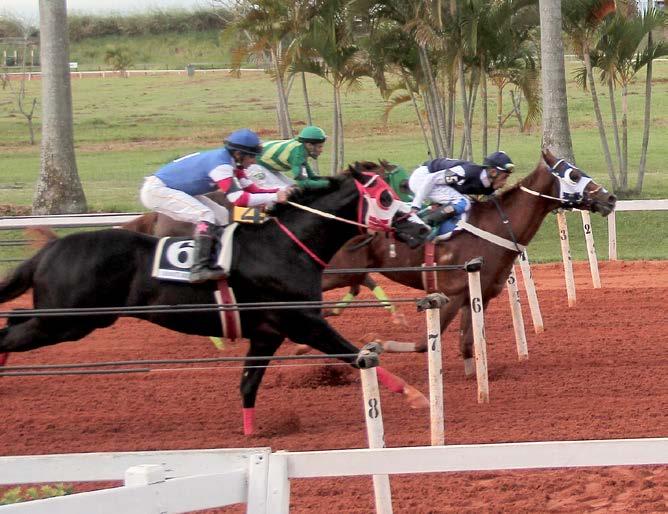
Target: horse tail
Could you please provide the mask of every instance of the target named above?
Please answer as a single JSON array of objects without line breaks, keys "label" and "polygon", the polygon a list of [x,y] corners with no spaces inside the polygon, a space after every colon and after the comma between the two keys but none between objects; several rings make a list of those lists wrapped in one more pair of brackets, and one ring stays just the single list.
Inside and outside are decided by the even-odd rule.
[{"label": "horse tail", "polygon": [[7,276],[4,280],[0,281],[0,304],[18,297],[32,287],[33,283],[33,278],[35,271],[43,256],[45,248],[39,251],[39,252],[23,262]]}]

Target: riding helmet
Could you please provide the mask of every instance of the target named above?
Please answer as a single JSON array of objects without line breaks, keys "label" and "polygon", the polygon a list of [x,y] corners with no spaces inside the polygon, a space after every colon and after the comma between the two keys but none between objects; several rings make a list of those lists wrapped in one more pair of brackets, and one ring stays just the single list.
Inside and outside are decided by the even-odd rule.
[{"label": "riding helmet", "polygon": [[501,151],[497,151],[487,156],[484,160],[482,164],[486,167],[493,167],[500,171],[503,171],[507,173],[512,173],[513,169],[515,166],[509,156],[505,152]]},{"label": "riding helmet", "polygon": [[300,142],[305,143],[312,143],[317,144],[326,142],[327,137],[324,131],[320,128],[316,126],[307,126],[302,129],[297,138]]},{"label": "riding helmet", "polygon": [[231,133],[225,141],[225,148],[229,151],[240,151],[246,154],[253,155],[258,155],[263,151],[259,137],[254,132],[249,129],[244,128]]}]

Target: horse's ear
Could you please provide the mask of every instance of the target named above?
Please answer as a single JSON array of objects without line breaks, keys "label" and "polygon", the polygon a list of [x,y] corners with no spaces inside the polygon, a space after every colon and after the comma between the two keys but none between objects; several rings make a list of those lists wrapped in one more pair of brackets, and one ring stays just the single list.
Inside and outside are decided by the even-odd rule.
[{"label": "horse's ear", "polygon": [[389,161],[385,159],[379,158],[379,162],[382,167],[387,170],[390,166]]},{"label": "horse's ear", "polygon": [[542,150],[542,156],[544,161],[551,167],[555,164],[557,159],[556,158],[550,151],[547,147],[543,147]]}]

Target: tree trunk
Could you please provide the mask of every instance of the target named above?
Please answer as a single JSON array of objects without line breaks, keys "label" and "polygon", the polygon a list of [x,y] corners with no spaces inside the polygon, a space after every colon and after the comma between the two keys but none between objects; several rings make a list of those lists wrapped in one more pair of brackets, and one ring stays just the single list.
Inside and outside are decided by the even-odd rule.
[{"label": "tree trunk", "polygon": [[436,150],[440,157],[448,153],[448,149],[447,144],[444,140],[444,135],[446,130],[445,123],[445,117],[441,107],[439,91],[435,81],[434,76],[425,46],[419,45],[418,47],[421,66],[427,82],[427,87],[432,98],[434,113],[436,117],[437,125],[431,129],[436,128],[437,138],[440,142],[439,146]]},{"label": "tree trunk", "polygon": [[73,138],[72,100],[69,65],[69,48],[66,5],[66,0],[39,0],[40,20],[40,57],[42,76],[42,135],[40,175],[36,185],[33,201],[33,214],[45,214],[81,213],[87,210],[85,195],[77,171]]},{"label": "tree trunk", "polygon": [[543,110],[543,146],[550,148],[559,157],[573,161],[573,150],[569,124],[562,33],[561,0],[539,0],[541,43],[541,67]]},{"label": "tree trunk", "polygon": [[[339,144],[339,153],[338,158],[339,166],[343,166],[345,162],[344,151],[344,132],[342,114],[342,105],[340,95],[340,86],[336,88],[337,111],[338,115],[337,118],[338,122]],[[333,173],[337,174],[340,168],[337,168]]]},{"label": "tree trunk", "polygon": [[488,155],[488,107],[487,84],[487,78],[484,63],[484,58],[482,59],[480,72],[482,104],[482,150],[483,158]]},{"label": "tree trunk", "polygon": [[458,65],[460,86],[462,102],[463,133],[464,147],[466,150],[466,160],[471,160],[472,156],[470,153],[470,134],[469,115],[468,102],[466,92],[466,81],[463,61],[463,57],[460,55]]},{"label": "tree trunk", "polygon": [[599,134],[608,170],[608,174],[611,182],[611,186],[613,190],[618,189],[618,183],[614,168],[605,130],[602,117],[600,106],[598,99],[589,52],[589,48],[585,48],[583,52],[586,70],[596,118],[599,131]]},{"label": "tree trunk", "polygon": [[410,95],[413,106],[422,132],[425,144],[427,151],[428,159],[432,159],[432,155],[424,122],[415,98],[414,92],[411,86],[406,72],[402,68],[402,77],[403,77],[405,86]]},{"label": "tree trunk", "polygon": [[276,82],[278,101],[278,115],[280,136],[284,139],[288,139],[293,137],[291,123],[289,115],[289,110],[284,82],[284,78],[281,70],[278,55],[272,47],[271,54],[271,58],[276,78]]},{"label": "tree trunk", "polygon": [[622,151],[619,136],[619,125],[617,117],[617,112],[615,100],[615,94],[614,85],[612,80],[608,80],[608,89],[611,112],[611,117],[613,132],[613,138],[618,161],[620,180],[623,175],[623,164]]},{"label": "tree trunk", "polygon": [[499,151],[500,145],[501,132],[503,107],[503,84],[497,84],[497,124],[496,151]]},{"label": "tree trunk", "polygon": [[628,87],[625,82],[622,86],[622,159],[620,168],[621,172],[621,177],[622,190],[627,190],[629,181],[628,180]]},{"label": "tree trunk", "polygon": [[[635,187],[635,191],[639,194],[642,192],[647,156],[649,140],[651,107],[652,81],[652,60],[650,59],[647,64],[646,74],[644,115],[643,134],[641,152],[637,179]],[[650,49],[653,45],[651,30],[648,34],[647,45]]]},{"label": "tree trunk", "polygon": [[435,117],[433,106],[433,102],[429,94],[429,91],[425,89],[423,92],[423,99],[425,106],[430,127],[430,132],[433,146],[434,150],[434,154],[433,158],[439,155],[442,150],[441,142],[439,141],[437,131],[437,123]]},{"label": "tree trunk", "polygon": [[[313,125],[312,117],[308,92],[305,74],[305,72],[301,72],[301,76],[303,95],[307,117],[307,122],[309,126]],[[317,174],[320,174],[320,171],[318,161],[314,159],[312,163],[312,167]]]},{"label": "tree trunk", "polygon": [[338,150],[339,140],[339,122],[337,94],[337,86],[333,84],[333,126],[332,151],[331,176],[335,175],[337,173],[339,166],[338,158],[339,154]]}]

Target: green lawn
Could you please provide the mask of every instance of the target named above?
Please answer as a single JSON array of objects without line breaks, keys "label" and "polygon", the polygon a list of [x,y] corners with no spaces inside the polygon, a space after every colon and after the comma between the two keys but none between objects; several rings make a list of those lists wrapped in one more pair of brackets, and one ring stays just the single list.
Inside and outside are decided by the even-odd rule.
[{"label": "green lawn", "polygon": [[[265,140],[277,137],[274,103],[274,85],[266,74],[248,72],[238,79],[226,73],[206,74],[199,72],[192,78],[181,76],[137,76],[129,78],[77,79],[72,82],[78,169],[91,211],[139,211],[138,191],[143,177],[173,158],[195,150],[219,146],[226,134],[237,128],[247,126],[258,131]],[[393,111],[386,126],[382,120],[385,103],[370,81],[364,81],[360,87],[343,95],[346,160],[385,158],[412,168],[428,157],[412,105],[401,105]],[[0,204],[29,206],[39,169],[39,143],[32,147],[27,143],[27,126],[15,107],[11,90],[0,90]],[[668,62],[655,64],[655,83],[652,110],[652,130],[643,198],[668,198],[668,129]],[[618,245],[620,258],[668,258],[668,241],[665,228],[668,214],[664,212],[624,213],[618,215]],[[589,95],[569,83],[569,110],[577,163],[600,183],[609,186]],[[530,172],[538,162],[540,146],[540,126],[529,133],[521,133],[512,118],[502,130],[501,148],[507,151],[518,165],[518,177]],[[642,131],[643,85],[639,82],[633,85],[629,99],[629,138],[631,170],[637,167]],[[332,111],[331,88],[323,80],[308,78],[314,122],[330,132]],[[530,249],[532,261],[560,260],[555,218],[550,216]],[[290,101],[293,124],[297,130],[306,123],[300,81],[295,81]],[[579,215],[570,214],[574,259],[586,258]],[[595,214],[593,225],[600,257],[607,254],[606,222]],[[27,82],[29,97],[40,97],[40,81]],[[328,174],[330,165],[329,147],[320,159],[320,170]],[[479,122],[475,134],[476,159],[481,160]],[[607,117],[608,99],[602,94],[601,102]],[[490,128],[490,141],[495,141],[494,127]],[[39,102],[35,123],[39,121]],[[493,102],[489,112],[496,112]]]}]

